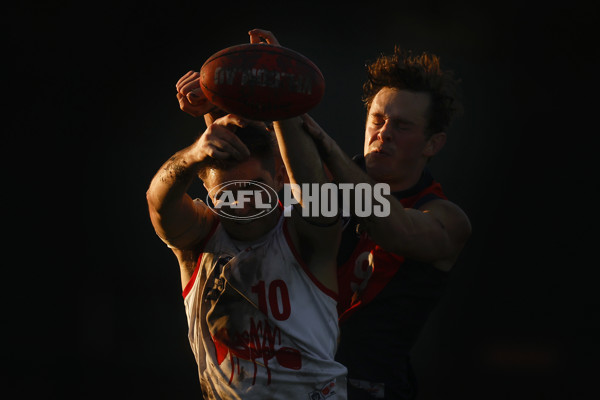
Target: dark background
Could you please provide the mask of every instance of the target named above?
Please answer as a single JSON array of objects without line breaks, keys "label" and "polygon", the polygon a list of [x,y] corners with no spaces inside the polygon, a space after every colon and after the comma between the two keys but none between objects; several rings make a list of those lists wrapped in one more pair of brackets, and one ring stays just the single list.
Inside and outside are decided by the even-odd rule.
[{"label": "dark background", "polygon": [[147,214],[145,192],[154,173],[172,153],[192,143],[205,125],[180,111],[175,96],[175,82],[190,69],[198,70],[206,58],[220,49],[248,41],[247,30],[257,27],[273,31],[282,44],[302,53],[318,65],[326,79],[326,96],[311,113],[350,155],[361,152],[364,118],[361,94],[365,62],[393,50],[394,45],[439,54],[443,65],[462,79],[465,114],[450,128],[448,144],[430,167],[449,195],[470,217],[474,233],[452,275],[447,294],[426,327],[412,354],[421,387],[420,399],[596,399],[599,301],[596,292],[598,260],[584,254],[597,244],[595,206],[598,189],[593,152],[597,129],[593,123],[597,48],[591,41],[594,10],[576,3],[534,6],[508,2],[375,1],[335,5],[324,2],[277,3],[174,1],[73,2],[43,1],[21,3],[4,15],[9,51],[5,98],[8,112],[4,163],[4,218],[10,240],[5,241],[5,254],[17,257],[5,266],[5,358],[7,386],[24,397],[49,398],[126,398],[167,399],[200,397],[196,366],[187,339],[187,328],[176,259],[154,233]]}]

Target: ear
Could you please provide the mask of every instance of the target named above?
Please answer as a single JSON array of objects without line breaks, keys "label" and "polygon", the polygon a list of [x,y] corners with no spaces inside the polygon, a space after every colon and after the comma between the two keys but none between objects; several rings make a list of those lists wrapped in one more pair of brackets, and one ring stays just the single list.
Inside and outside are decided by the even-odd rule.
[{"label": "ear", "polygon": [[434,134],[429,138],[423,151],[423,155],[429,158],[436,154],[442,149],[446,142],[447,136],[445,132],[439,132]]}]

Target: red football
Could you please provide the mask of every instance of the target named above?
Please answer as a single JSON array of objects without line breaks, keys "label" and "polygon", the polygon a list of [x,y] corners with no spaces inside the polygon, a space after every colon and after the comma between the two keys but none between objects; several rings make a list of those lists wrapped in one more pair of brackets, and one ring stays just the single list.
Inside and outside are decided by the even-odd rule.
[{"label": "red football", "polygon": [[203,92],[209,101],[227,112],[255,120],[270,121],[282,120],[303,114],[317,105],[323,97],[325,86],[324,78],[317,66],[306,57],[290,49],[266,44],[243,44],[224,49],[211,56],[203,65],[200,71],[200,84]]}]

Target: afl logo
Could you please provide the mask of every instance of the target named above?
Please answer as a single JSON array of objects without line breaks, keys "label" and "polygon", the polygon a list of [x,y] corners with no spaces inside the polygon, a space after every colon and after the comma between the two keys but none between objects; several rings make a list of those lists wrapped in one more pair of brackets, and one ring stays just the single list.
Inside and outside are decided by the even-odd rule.
[{"label": "afl logo", "polygon": [[222,183],[212,188],[207,194],[206,199],[206,203],[214,213],[221,217],[241,221],[249,221],[263,217],[269,214],[278,207],[279,199],[277,193],[274,189],[264,183],[250,180],[234,180]]}]

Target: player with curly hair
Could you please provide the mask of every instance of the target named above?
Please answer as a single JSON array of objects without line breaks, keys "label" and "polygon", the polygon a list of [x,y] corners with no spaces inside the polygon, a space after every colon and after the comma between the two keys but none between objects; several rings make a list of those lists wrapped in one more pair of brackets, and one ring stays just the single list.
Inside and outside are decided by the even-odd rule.
[{"label": "player with curly hair", "polygon": [[390,216],[352,217],[345,228],[338,256],[339,305],[341,339],[336,359],[348,367],[348,396],[349,400],[378,398],[393,399],[414,399],[416,395],[416,380],[410,364],[409,353],[428,317],[442,296],[449,272],[456,261],[471,233],[470,220],[456,204],[449,201],[427,167],[429,159],[441,150],[447,139],[446,131],[452,119],[461,108],[457,95],[458,82],[449,71],[444,71],[437,56],[426,52],[420,55],[414,55],[397,47],[392,55],[383,55],[367,67],[368,78],[364,86],[364,100],[367,112],[363,155],[350,159],[326,133],[312,120],[307,121],[310,133],[317,144],[323,160],[338,183],[387,183],[392,191],[387,197],[390,203]]}]

